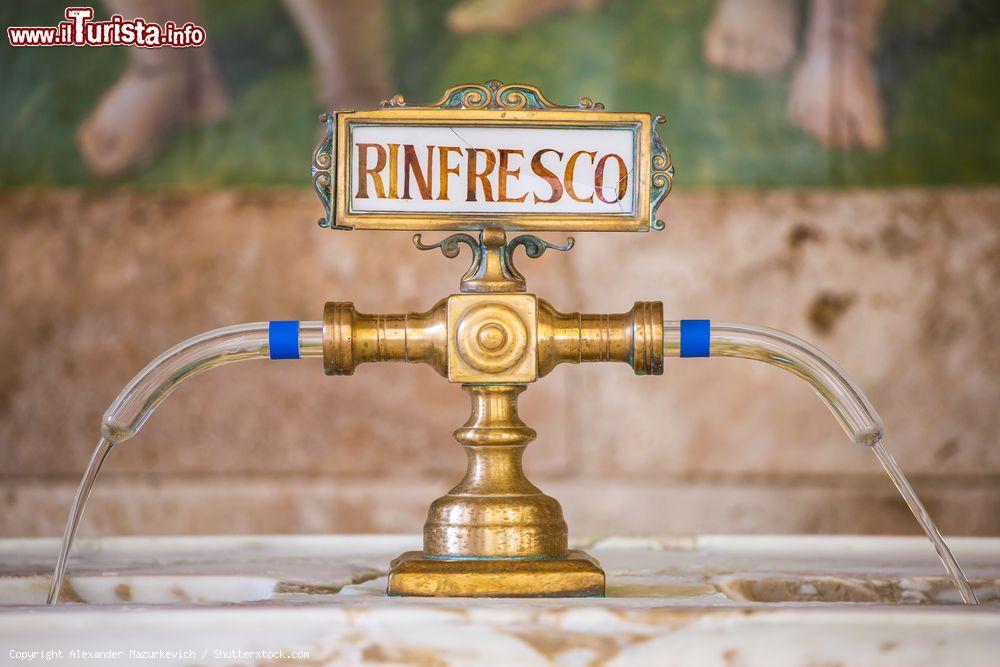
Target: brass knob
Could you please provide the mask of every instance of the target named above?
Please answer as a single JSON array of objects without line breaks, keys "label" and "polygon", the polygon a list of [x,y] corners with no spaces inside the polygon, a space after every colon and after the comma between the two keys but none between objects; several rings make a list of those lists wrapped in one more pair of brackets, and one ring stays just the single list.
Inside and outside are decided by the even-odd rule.
[{"label": "brass knob", "polygon": [[526,323],[515,310],[504,304],[493,302],[487,302],[471,308],[463,314],[458,323],[457,334],[455,338],[458,354],[466,364],[479,371],[493,374],[505,371],[513,367],[523,359],[528,349],[528,332]]},{"label": "brass knob", "polygon": [[489,323],[481,327],[477,334],[477,340],[479,344],[484,350],[495,351],[503,347],[508,338],[506,330],[501,325],[494,323]]}]

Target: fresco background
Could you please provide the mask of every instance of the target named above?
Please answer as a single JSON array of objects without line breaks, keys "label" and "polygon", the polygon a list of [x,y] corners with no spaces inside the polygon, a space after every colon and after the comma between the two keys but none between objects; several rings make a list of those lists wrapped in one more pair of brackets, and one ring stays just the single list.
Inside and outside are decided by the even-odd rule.
[{"label": "fresco background", "polygon": [[[566,104],[588,95],[613,109],[666,113],[670,123],[660,131],[678,169],[674,190],[661,210],[667,230],[643,235],[579,235],[573,252],[520,263],[530,288],[562,310],[624,311],[637,299],[662,299],[670,318],[703,317],[776,326],[816,343],[857,379],[886,420],[889,445],[946,534],[1000,535],[1000,353],[1000,95],[995,74],[1000,57],[1000,8],[987,1],[889,1],[878,28],[880,46],[874,58],[886,111],[886,147],[879,151],[829,149],[801,130],[785,113],[795,66],[769,77],[734,75],[706,65],[701,41],[715,9],[712,2],[628,0],[545,18],[511,33],[461,36],[446,27],[452,0],[385,4],[384,54],[391,91],[428,102],[454,83],[491,79],[536,83],[549,98]],[[283,4],[261,0],[212,0],[201,21],[232,103],[226,119],[206,127],[180,129],[155,158],[137,170],[107,180],[90,176],[73,139],[79,125],[128,65],[123,48],[0,49],[0,536],[57,536],[108,404],[133,374],[168,346],[206,329],[244,321],[320,318],[325,300],[352,300],[364,311],[423,310],[456,288],[466,262],[415,251],[404,233],[325,232],[314,224],[322,209],[311,191],[307,165],[318,134],[316,93],[309,53]],[[851,444],[805,385],[772,369],[740,361],[672,361],[661,378],[634,378],[625,367],[562,367],[523,394],[521,415],[540,435],[525,457],[530,478],[563,503],[573,536],[619,533],[744,532],[917,533],[912,519],[869,453]],[[84,521],[84,534],[417,532],[429,505],[461,476],[465,458],[449,435],[469,413],[465,395],[425,367],[365,366],[353,378],[324,378],[317,362],[229,367],[190,382],[164,405],[139,437],[113,453]],[[13,1],[0,7],[2,26],[56,24],[64,3]]]},{"label": "fresco background", "polygon": [[[1000,101],[994,66],[1000,59],[1000,9],[985,0],[889,1],[880,24],[881,46],[876,61],[888,112],[888,149],[880,154],[827,152],[785,117],[791,71],[767,78],[736,76],[709,67],[702,57],[702,38],[714,6],[707,0],[618,0],[597,11],[561,14],[511,35],[455,36],[443,23],[453,0],[388,1],[386,26],[392,89],[415,101],[430,101],[454,83],[494,78],[535,83],[552,99],[567,104],[586,94],[612,108],[667,114],[670,124],[664,133],[685,186],[847,186],[974,184],[994,183],[1000,176],[1000,149],[995,130]],[[233,102],[231,116],[214,129],[185,131],[155,164],[123,181],[148,186],[208,187],[302,185],[302,157],[314,148],[317,112],[308,53],[282,3],[265,0],[215,0],[205,3],[203,23]],[[59,49],[13,49],[4,44],[0,53],[3,86],[0,178],[7,185],[92,185],[71,143],[76,127],[125,67],[123,48]],[[51,25],[61,18],[64,2],[7,2],[0,10],[3,25]]]}]

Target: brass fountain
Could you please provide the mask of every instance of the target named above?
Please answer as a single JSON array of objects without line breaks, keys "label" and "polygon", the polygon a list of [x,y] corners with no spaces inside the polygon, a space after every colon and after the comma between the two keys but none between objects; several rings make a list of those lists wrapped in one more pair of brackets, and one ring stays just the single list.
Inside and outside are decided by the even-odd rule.
[{"label": "brass fountain", "polygon": [[[312,159],[313,183],[327,211],[319,226],[330,229],[408,230],[419,250],[438,248],[447,257],[457,257],[463,243],[472,249],[472,261],[459,290],[422,313],[363,315],[349,302],[326,303],[323,320],[254,322],[206,331],[165,351],[133,377],[104,414],[100,438],[74,497],[46,600],[58,602],[71,546],[94,482],[111,449],[133,438],[160,403],[182,382],[214,367],[251,359],[321,359],[327,375],[350,375],[364,361],[424,362],[471,395],[472,415],[454,434],[467,453],[469,468],[457,486],[432,503],[424,529],[423,550],[404,553],[392,561],[387,593],[404,596],[601,596],[606,577],[598,562],[582,551],[570,550],[561,506],[525,478],[521,455],[536,433],[517,416],[517,398],[527,387],[562,363],[624,361],[639,375],[662,375],[664,357],[735,357],[765,362],[782,368],[810,384],[854,442],[872,450],[929,537],[965,603],[977,604],[975,592],[903,473],[883,445],[884,423],[859,387],[822,352],[788,333],[747,324],[686,320],[665,322],[661,302],[638,302],[625,314],[563,313],[529,292],[512,259],[519,245],[534,259],[549,249],[569,251],[573,238],[558,247],[524,231],[645,231],[664,228],[654,215],[670,189],[673,173],[670,159],[654,128],[664,118],[641,113],[610,113],[587,97],[571,107],[552,104],[533,85],[488,83],[453,86],[434,104],[412,107],[398,94],[374,111],[339,111],[323,115],[327,133]],[[425,245],[419,231],[450,231],[443,240]]]},{"label": "brass fountain", "polygon": [[324,373],[350,376],[361,363],[395,361],[427,364],[450,382],[459,383],[472,399],[471,416],[454,434],[469,456],[465,478],[431,505],[423,533],[423,550],[404,553],[392,562],[387,588],[390,595],[433,596],[603,596],[606,578],[598,562],[583,551],[569,549],[566,524],[559,503],[527,480],[522,465],[523,451],[537,434],[517,416],[517,396],[561,363],[625,362],[639,375],[663,374],[663,310],[661,302],[638,302],[625,314],[562,313],[526,289],[525,280],[513,264],[514,249],[523,245],[528,257],[540,257],[547,249],[570,250],[573,239],[558,247],[528,233],[508,239],[507,231],[645,231],[664,227],[653,216],[669,190],[673,173],[669,157],[653,126],[664,119],[640,113],[609,113],[587,97],[571,108],[550,103],[534,86],[490,83],[453,86],[434,104],[413,107],[398,95],[369,112],[340,111],[322,116],[328,133],[313,157],[313,181],[327,211],[319,225],[332,229],[382,229],[455,232],[441,241],[426,246],[418,232],[412,241],[420,249],[438,248],[447,257],[456,257],[464,243],[474,255],[459,290],[423,313],[363,314],[348,301],[325,304],[322,337]]}]

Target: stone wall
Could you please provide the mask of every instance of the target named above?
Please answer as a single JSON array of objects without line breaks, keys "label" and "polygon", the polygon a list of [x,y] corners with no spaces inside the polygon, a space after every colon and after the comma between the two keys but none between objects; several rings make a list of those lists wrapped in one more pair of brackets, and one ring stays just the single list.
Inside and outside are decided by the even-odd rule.
[{"label": "stone wall", "polygon": [[[886,421],[889,445],[947,534],[1000,535],[1000,382],[1000,188],[954,190],[677,192],[666,203],[667,231],[639,235],[577,235],[576,249],[531,260],[517,256],[530,288],[562,310],[624,311],[637,299],[662,299],[669,318],[698,317],[767,324],[806,338],[830,354],[864,387]],[[329,232],[315,226],[319,206],[309,191],[276,191],[194,193],[17,191],[0,196],[0,536],[54,536],[61,532],[69,500],[98,435],[101,414],[129,378],[166,347],[204,330],[237,322],[277,319],[320,319],[325,300],[351,300],[364,311],[423,310],[456,288],[468,261],[415,251],[403,233]],[[635,378],[625,365],[563,366],[521,395],[521,416],[539,432],[525,458],[530,477],[563,503],[572,534],[711,532],[915,533],[916,527],[870,453],[850,443],[805,384],[773,368],[740,360],[668,360],[663,378]],[[460,477],[465,457],[449,435],[468,415],[468,399],[427,367],[367,364],[350,378],[326,378],[316,361],[244,364],[218,370],[189,382],[163,405],[139,437],[113,452],[84,521],[84,534],[418,532],[429,503]]]}]

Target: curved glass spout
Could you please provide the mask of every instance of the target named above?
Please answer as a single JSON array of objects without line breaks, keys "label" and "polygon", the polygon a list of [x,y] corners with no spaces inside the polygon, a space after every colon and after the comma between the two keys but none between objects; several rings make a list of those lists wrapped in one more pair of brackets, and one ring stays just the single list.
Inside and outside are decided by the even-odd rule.
[{"label": "curved glass spout", "polygon": [[[101,433],[111,444],[118,444],[134,436],[163,400],[182,382],[214,367],[236,362],[271,357],[269,322],[256,322],[211,330],[186,340],[159,355],[129,382],[104,414]],[[322,356],[322,321],[304,321],[299,324],[299,353],[302,358]]]},{"label": "curved glass spout", "polygon": [[215,329],[188,339],[159,355],[130,381],[103,415],[102,436],[95,449],[73,500],[47,596],[47,604],[57,604],[62,587],[69,555],[89,497],[98,475],[113,446],[133,437],[167,396],[183,381],[212,368],[234,362],[257,359],[282,359],[322,357],[322,321],[298,322],[258,322]]},{"label": "curved glass spout", "polygon": [[683,357],[727,356],[761,361],[784,368],[810,384],[854,442],[870,448],[883,467],[935,549],[942,563],[966,604],[979,605],[976,595],[962,569],[906,477],[884,446],[884,426],[882,420],[863,392],[828,356],[799,338],[778,330],[746,324],[724,323],[710,323],[706,320],[664,321],[664,356]]},{"label": "curved glass spout", "polygon": [[[757,360],[784,368],[809,383],[831,411],[838,422],[853,441],[871,447],[883,437],[884,426],[881,418],[858,386],[825,354],[797,337],[777,330],[753,325],[713,322],[710,327],[709,356],[725,356]],[[664,356],[681,356],[681,322],[667,320],[664,324]]]}]

